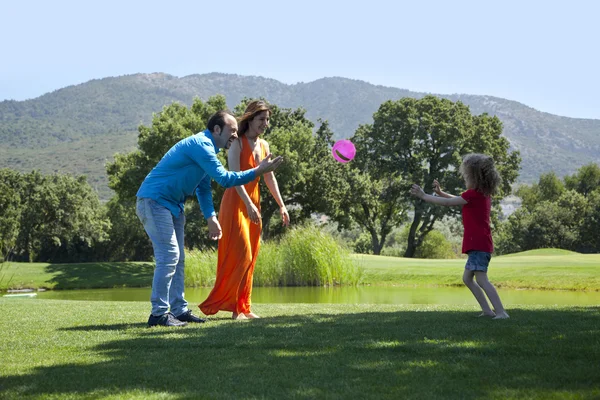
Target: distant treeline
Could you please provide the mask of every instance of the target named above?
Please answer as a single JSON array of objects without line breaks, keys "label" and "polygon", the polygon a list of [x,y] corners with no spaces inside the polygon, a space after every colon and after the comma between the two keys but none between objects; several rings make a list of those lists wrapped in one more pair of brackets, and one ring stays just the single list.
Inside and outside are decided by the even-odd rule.
[{"label": "distant treeline", "polygon": [[[492,155],[503,178],[503,185],[494,201],[493,222],[497,253],[506,253],[549,247],[585,252],[600,252],[600,167],[596,164],[584,165],[575,174],[560,179],[553,173],[543,175],[536,184],[521,186],[516,194],[522,199],[522,207],[503,221],[498,201],[508,195],[517,177],[520,163],[519,153],[510,150],[499,119],[485,114],[473,115],[463,103],[427,96],[419,100],[408,98],[383,103],[373,117],[373,124],[360,126],[351,138],[357,149],[357,157],[349,164],[338,164],[329,153],[335,136],[325,121],[317,127],[306,118],[304,109],[285,109],[273,104],[271,124],[265,135],[273,153],[284,156],[286,162],[276,173],[282,196],[290,211],[293,224],[314,223],[314,215],[327,216],[325,228],[359,252],[412,257],[456,257],[461,233],[459,210],[428,206],[408,194],[411,183],[418,183],[428,189],[435,178],[451,193],[460,193],[465,185],[457,171],[464,153],[483,152]],[[14,260],[61,262],[149,260],[152,255],[151,245],[135,213],[135,193],[146,175],[174,143],[204,129],[209,115],[227,106],[224,97],[216,96],[205,102],[197,98],[190,108],[175,102],[154,115],[150,125],[139,127],[137,150],[117,156],[107,167],[110,187],[115,195],[103,205],[85,177],[62,174],[22,173],[12,169],[0,169],[0,256]],[[186,247],[206,250],[217,244],[207,239],[206,225],[195,200],[186,203]],[[261,204],[264,240],[277,239],[284,233],[275,202],[263,185]],[[213,196],[217,211],[223,189],[214,185]],[[239,115],[250,99],[243,99],[233,110]]]}]

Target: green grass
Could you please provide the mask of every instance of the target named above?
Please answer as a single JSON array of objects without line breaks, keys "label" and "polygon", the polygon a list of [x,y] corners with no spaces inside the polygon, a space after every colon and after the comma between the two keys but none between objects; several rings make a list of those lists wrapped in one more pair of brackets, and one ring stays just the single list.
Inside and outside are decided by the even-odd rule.
[{"label": "green grass", "polygon": [[208,324],[176,328],[146,328],[147,302],[106,302],[0,299],[0,353],[3,357],[0,378],[0,398],[71,399],[103,398],[116,399],[286,399],[290,398],[371,399],[594,399],[600,397],[600,375],[597,368],[600,357],[600,309],[596,307],[547,307],[529,306],[510,310],[511,319],[500,321],[476,318],[476,307],[457,306],[327,305],[256,305],[256,311],[264,318],[250,321],[234,321],[219,313]]},{"label": "green grass", "polygon": [[202,287],[213,286],[216,279],[217,251],[211,251],[213,252],[194,250],[190,250],[186,252],[185,259],[185,280],[187,287]]},{"label": "green grass", "polygon": [[[528,252],[505,256],[493,257],[488,272],[490,280],[499,287],[526,289],[559,290],[600,290],[600,254],[581,254],[568,252],[564,255],[560,250],[558,255],[553,255],[552,252],[543,251],[539,253]],[[363,284],[378,285],[421,286],[461,286],[464,267],[466,259],[450,260],[413,259],[367,255],[356,255],[365,267],[363,279]]]},{"label": "green grass", "polygon": [[545,248],[547,249],[542,249],[530,250],[517,253],[509,254],[501,257],[513,257],[518,256],[516,257],[527,256],[544,256],[567,255],[575,255],[579,254],[579,253],[568,250],[553,248]]},{"label": "green grass", "polygon": [[[600,254],[581,254],[561,251],[544,250],[497,257],[494,257],[490,265],[489,274],[490,280],[498,287],[525,289],[565,290],[585,290],[596,291],[600,290]],[[152,282],[153,265],[149,263],[87,263],[81,264],[11,263],[0,271],[0,289],[13,288],[40,288],[63,289],[86,288],[148,287]],[[413,259],[367,255],[352,255],[353,259],[359,266],[361,284],[387,286],[461,286],[465,259],[449,260]],[[217,259],[192,253],[188,258],[189,269],[186,273],[187,282],[194,282],[200,279],[209,287],[214,281],[214,264]],[[272,281],[277,282],[278,276],[274,271],[258,263],[255,272],[257,285],[268,286]],[[265,259],[276,266],[273,248],[265,247]],[[194,270],[193,262],[204,265],[203,269]],[[203,276],[200,278],[189,278],[194,274]]]},{"label": "green grass", "polygon": [[8,262],[4,264],[0,278],[0,289],[13,288],[23,288],[72,289],[129,287],[148,287],[151,283],[155,264],[148,262],[113,262],[61,264]]},{"label": "green grass", "polygon": [[[332,236],[324,233],[316,227],[307,226],[292,229],[279,241],[262,242],[254,271],[253,286],[318,286],[355,285],[359,284],[362,276],[362,270],[356,260],[352,258],[348,249],[339,245]],[[217,252],[204,252],[193,250],[187,252],[185,278],[187,287],[212,286],[215,281],[217,258]]]}]

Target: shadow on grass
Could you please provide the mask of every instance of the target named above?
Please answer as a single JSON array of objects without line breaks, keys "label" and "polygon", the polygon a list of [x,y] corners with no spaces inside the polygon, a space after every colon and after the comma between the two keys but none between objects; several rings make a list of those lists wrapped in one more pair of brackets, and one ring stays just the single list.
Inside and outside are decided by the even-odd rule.
[{"label": "shadow on grass", "polygon": [[115,324],[103,324],[83,326],[74,327],[66,329],[61,329],[67,331],[82,331],[86,332],[95,331],[126,331],[131,329],[140,328],[146,328],[148,327],[147,323],[138,322],[140,323]]},{"label": "shadow on grass", "polygon": [[125,287],[147,287],[151,285],[154,271],[154,263],[118,262],[105,263],[99,262],[97,263],[61,264],[51,264],[46,267],[46,272],[56,274],[50,281],[55,284],[54,289],[83,289],[102,288]]},{"label": "shadow on grass", "polygon": [[65,328],[61,332],[123,330],[123,339],[108,341],[90,350],[105,357],[106,361],[93,364],[77,363],[39,367],[27,374],[0,377],[0,390],[11,396],[55,396],[136,395],[140,397],[169,394],[176,398],[268,398],[371,398],[375,399],[442,398],[598,398],[600,394],[600,311],[596,306],[563,310],[511,310],[512,319],[502,321],[474,318],[472,313],[444,311],[369,312],[352,314],[282,316],[250,321],[221,321],[181,328],[136,329],[140,325],[112,324]]}]

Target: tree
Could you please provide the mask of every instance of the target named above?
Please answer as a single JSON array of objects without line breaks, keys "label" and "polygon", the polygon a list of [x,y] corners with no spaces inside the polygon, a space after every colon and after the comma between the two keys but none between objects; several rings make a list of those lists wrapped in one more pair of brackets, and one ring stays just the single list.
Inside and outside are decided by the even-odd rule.
[{"label": "tree", "polygon": [[542,175],[537,183],[530,185],[523,185],[517,190],[517,195],[522,198],[522,207],[510,216],[502,226],[497,241],[497,251],[502,254],[541,248],[558,248],[588,253],[600,251],[600,231],[597,223],[600,219],[600,168],[594,164],[582,166],[573,176],[566,176],[563,183],[553,172]]},{"label": "tree", "polygon": [[[369,234],[371,247],[373,254],[379,255],[392,229],[406,220],[407,215],[406,211],[408,206],[400,194],[404,189],[402,181],[393,177],[382,177],[371,171],[361,170],[361,166],[365,163],[358,160],[352,168],[342,169],[340,181],[339,174],[331,174],[330,180],[336,179],[337,183],[328,185],[331,189],[328,194],[329,204],[329,213],[338,223],[340,229],[349,228],[353,224],[357,224]],[[335,166],[339,169],[346,166]]]},{"label": "tree", "polygon": [[516,195],[522,199],[522,207],[529,209],[534,208],[536,204],[542,201],[556,201],[565,192],[565,184],[558,178],[554,172],[549,172],[540,176],[539,183],[530,186],[524,185],[517,189]]},{"label": "tree", "polygon": [[584,213],[581,207],[575,208],[570,204],[563,204],[563,206],[571,208],[576,214],[575,219],[580,222],[579,233],[579,238],[576,249],[581,252],[590,253],[600,252],[600,167],[598,164],[590,163],[579,168],[575,174],[564,177],[564,184],[566,188],[573,190],[585,197],[587,202]]},{"label": "tree", "polygon": [[591,192],[600,188],[600,165],[592,163],[583,166],[574,174],[570,176],[565,176],[564,180],[566,188],[574,190],[587,197]]},{"label": "tree", "polygon": [[[331,148],[334,135],[327,122],[320,121],[321,125],[314,135],[314,145],[308,146],[309,152],[306,159],[312,164],[310,168],[312,172],[299,182],[297,193],[302,197],[302,209],[305,213],[312,212],[324,213],[336,222],[338,231],[357,225],[369,235],[369,244],[374,254],[379,254],[391,229],[404,220],[405,216],[402,212],[397,212],[396,195],[398,188],[396,180],[388,177],[378,180],[366,170],[365,165],[368,159],[357,156],[351,163],[341,164],[335,161],[331,154]],[[361,155],[361,149],[357,146],[358,154]]]},{"label": "tree", "polygon": [[499,119],[485,114],[478,116],[471,115],[469,108],[460,102],[456,102],[431,96],[427,96],[419,100],[408,98],[383,103],[373,117],[373,124],[360,126],[353,139],[358,148],[357,167],[372,180],[373,185],[387,189],[383,193],[389,194],[381,203],[387,205],[383,214],[375,209],[368,209],[369,205],[365,203],[360,205],[368,215],[372,226],[381,225],[383,220],[378,221],[382,215],[396,216],[402,213],[407,204],[415,204],[405,257],[413,257],[427,235],[433,228],[434,223],[446,215],[456,215],[458,210],[432,205],[410,197],[408,190],[412,183],[417,183],[426,189],[431,188],[434,179],[438,179],[446,192],[457,193],[464,191],[464,183],[458,172],[464,154],[475,152],[485,153],[494,158],[498,170],[503,178],[503,183],[495,200],[495,205],[506,194],[510,192],[510,186],[517,177],[520,158],[518,151],[509,152],[509,140],[501,136],[502,125]]},{"label": "tree", "polygon": [[20,228],[16,243],[15,254],[17,259],[30,261],[71,262],[96,260],[95,246],[108,238],[106,232],[109,227],[109,221],[103,213],[97,194],[89,185],[84,176],[74,177],[67,175],[52,175],[44,176],[36,171],[21,176],[22,186],[20,195],[23,207],[20,218]]},{"label": "tree", "polygon": [[[295,109],[280,108],[275,104],[269,104],[272,112],[269,126],[263,137],[269,144],[271,152],[275,155],[284,157],[284,163],[275,172],[276,177],[282,198],[287,207],[293,224],[300,224],[311,218],[312,214],[325,212],[327,205],[323,196],[324,188],[328,183],[322,178],[330,173],[329,168],[335,164],[329,155],[329,149],[332,144],[332,133],[327,122],[319,121],[321,125],[313,134],[314,124],[305,117],[306,110],[301,108]],[[262,236],[267,240],[284,232],[278,212],[279,208],[274,198],[270,194],[263,180],[261,180],[261,213],[263,224]],[[235,109],[236,115],[241,116],[247,105],[252,99],[245,98]]]},{"label": "tree", "polygon": [[107,173],[109,177],[109,187],[115,191],[121,202],[133,202],[137,191],[146,176],[172,146],[181,140],[206,129],[206,124],[210,116],[222,109],[226,108],[225,98],[221,96],[212,96],[206,103],[196,97],[190,109],[179,103],[173,103],[169,106],[165,106],[161,112],[154,114],[151,126],[139,125],[138,149],[128,154],[116,154],[114,162],[107,164]]},{"label": "tree", "polygon": [[106,214],[111,223],[108,232],[109,239],[98,246],[97,252],[100,259],[108,261],[122,261],[145,260],[151,259],[153,252],[152,244],[149,240],[135,212],[132,212],[131,208],[128,203],[120,202],[118,196],[114,196],[105,206]]},{"label": "tree", "polygon": [[588,200],[588,205],[587,212],[583,219],[584,221],[580,230],[580,236],[579,251],[586,253],[596,253],[600,252],[600,185],[590,192],[587,198]]},{"label": "tree", "polygon": [[[285,163],[275,172],[281,195],[289,210],[291,218],[295,224],[311,217],[312,212],[322,211],[324,207],[320,194],[319,176],[323,173],[323,158],[327,158],[329,141],[327,124],[323,124],[317,134],[313,134],[314,124],[305,117],[305,110],[301,109],[292,110],[280,108],[276,105],[271,105],[273,111],[269,127],[263,137],[269,142],[271,151],[275,155],[283,155]],[[116,193],[117,201],[122,207],[119,215],[124,219],[123,210],[134,212],[135,194],[147,174],[158,162],[171,146],[182,139],[203,130],[208,119],[214,112],[226,108],[224,96],[211,97],[206,103],[196,98],[190,109],[176,103],[166,107],[159,113],[154,115],[151,127],[140,126],[139,130],[138,149],[126,155],[117,155],[114,162],[107,166],[110,186]],[[212,248],[217,244],[207,238],[207,229],[196,200],[186,203],[186,246],[193,248]],[[278,206],[263,183],[261,190],[261,211],[263,222],[263,237],[267,238],[281,232],[276,228],[278,220]],[[120,235],[120,244],[124,239],[132,244],[121,244],[121,248],[126,249],[140,242],[140,232],[130,232],[132,236]],[[213,200],[218,211],[224,189],[213,183]],[[236,115],[241,115],[251,99],[244,99],[234,110]],[[218,154],[224,165],[227,165],[224,150]],[[121,228],[113,228],[114,235]]]},{"label": "tree", "polygon": [[9,169],[0,169],[0,262],[8,258],[9,254],[15,247],[20,225],[20,217],[22,210],[21,206],[20,187],[20,173]]},{"label": "tree", "polygon": [[[224,96],[217,95],[209,98],[207,103],[196,97],[190,108],[176,102],[164,107],[162,111],[153,115],[151,126],[139,125],[138,148],[127,154],[116,154],[114,162],[107,164],[107,172],[109,179],[109,187],[115,191],[116,196],[109,204],[109,215],[114,223],[125,220],[129,224],[135,224],[135,227],[116,226],[111,229],[111,241],[115,244],[106,248],[108,258],[122,257],[135,260],[148,259],[152,253],[149,241],[135,213],[136,193],[146,176],[172,146],[181,140],[204,130],[209,119],[215,112],[227,108]],[[186,243],[199,248],[215,246],[206,236],[206,223],[201,227],[193,223],[186,225]],[[186,210],[191,210],[189,217],[200,217],[201,213],[197,201],[195,206],[186,205]],[[223,155],[219,154],[220,159],[224,161]]]}]

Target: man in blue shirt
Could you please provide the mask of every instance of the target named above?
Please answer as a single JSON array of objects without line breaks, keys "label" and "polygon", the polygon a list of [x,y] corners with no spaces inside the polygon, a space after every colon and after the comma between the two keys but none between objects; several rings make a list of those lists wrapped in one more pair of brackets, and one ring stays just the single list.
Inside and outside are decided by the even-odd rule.
[{"label": "man in blue shirt", "polygon": [[229,111],[219,111],[209,119],[206,130],[178,142],[169,150],[147,176],[137,192],[136,212],[153,244],[156,265],[153,278],[151,299],[152,309],[147,325],[184,326],[189,322],[205,322],[205,320],[192,314],[184,297],[184,227],[185,223],[184,206],[185,199],[195,192],[203,214],[207,220],[210,238],[217,241],[222,235],[221,228],[215,214],[210,183],[212,179],[225,188],[246,184],[263,174],[275,170],[283,160],[281,156],[273,159],[268,155],[256,168],[239,172],[226,171],[216,155],[220,148],[228,148],[237,137],[237,121]]}]

